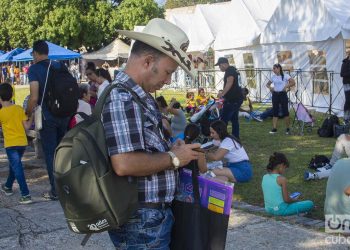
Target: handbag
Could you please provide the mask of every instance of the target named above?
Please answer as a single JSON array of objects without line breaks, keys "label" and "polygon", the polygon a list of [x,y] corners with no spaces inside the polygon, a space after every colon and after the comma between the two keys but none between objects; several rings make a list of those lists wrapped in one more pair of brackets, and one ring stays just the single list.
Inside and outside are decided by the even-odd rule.
[{"label": "handbag", "polygon": [[225,249],[228,224],[229,220],[229,215],[222,214],[211,211],[207,208],[203,207],[200,203],[199,184],[198,179],[199,171],[197,161],[193,161],[188,165],[192,170],[192,179],[194,202],[190,203],[182,201],[174,200],[172,206],[172,210],[175,220],[172,232],[170,249],[175,250],[216,250]]},{"label": "handbag", "polygon": [[42,116],[43,118],[42,110],[42,106],[45,95],[48,78],[50,66],[51,66],[51,60],[50,60],[48,68],[45,82],[44,89],[41,100],[40,105],[37,106],[34,112],[34,118],[35,130],[37,131],[41,130],[43,126],[42,125]]}]

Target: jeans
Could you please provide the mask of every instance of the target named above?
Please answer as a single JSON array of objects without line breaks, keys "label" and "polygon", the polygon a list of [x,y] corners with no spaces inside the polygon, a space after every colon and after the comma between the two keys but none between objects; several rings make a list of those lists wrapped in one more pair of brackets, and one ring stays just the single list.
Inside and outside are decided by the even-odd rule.
[{"label": "jeans", "polygon": [[43,122],[42,120],[43,127],[40,131],[40,136],[42,144],[43,152],[44,152],[47,169],[50,183],[51,187],[51,194],[57,196],[55,188],[53,172],[54,156],[55,150],[58,145],[65,134],[66,133],[69,121],[69,117],[65,118],[55,117],[46,109],[48,108],[43,107]]},{"label": "jeans", "polygon": [[164,250],[169,249],[169,246],[171,238],[171,232],[174,221],[171,209],[170,208],[162,209],[140,208],[129,221],[118,229],[109,231],[110,238],[117,250],[118,249],[129,250],[153,249]]},{"label": "jeans", "polygon": [[231,171],[237,182],[241,183],[250,181],[253,175],[251,163],[247,160],[244,160],[244,161],[232,163],[228,162],[227,166]]},{"label": "jeans", "polygon": [[9,175],[5,184],[6,188],[12,188],[13,184],[16,178],[20,188],[21,194],[23,196],[29,195],[29,192],[25,178],[22,164],[21,160],[24,153],[26,147],[24,146],[13,146],[15,147],[10,147],[6,148],[6,152],[9,162]]},{"label": "jeans", "polygon": [[239,118],[238,120],[239,109],[243,101],[242,99],[242,101],[234,102],[230,102],[226,101],[224,102],[222,111],[221,120],[225,122],[228,126],[228,122],[231,121],[232,125],[232,135],[239,139]]},{"label": "jeans", "polygon": [[293,215],[310,211],[314,206],[313,202],[308,200],[304,201],[303,201],[291,203],[283,203],[278,206],[279,207],[273,208],[268,208],[266,209],[267,213],[274,215],[281,216],[286,216]]}]

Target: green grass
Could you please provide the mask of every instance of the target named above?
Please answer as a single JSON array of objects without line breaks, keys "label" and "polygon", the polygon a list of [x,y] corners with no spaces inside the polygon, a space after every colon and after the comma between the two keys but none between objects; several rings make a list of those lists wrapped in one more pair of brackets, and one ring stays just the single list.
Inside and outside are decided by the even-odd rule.
[{"label": "green grass", "polygon": [[[288,136],[284,134],[285,128],[284,121],[279,120],[278,127],[278,133],[274,135],[267,133],[271,130],[272,124],[272,120],[268,119],[261,123],[253,121],[248,122],[243,117],[240,121],[240,133],[243,145],[249,156],[253,166],[254,177],[249,183],[240,184],[236,184],[234,199],[246,202],[253,205],[264,206],[263,196],[261,186],[262,177],[266,172],[266,167],[270,155],[276,151],[285,153],[290,162],[290,166],[286,173],[288,181],[288,191],[293,192],[297,191],[302,193],[302,199],[310,199],[315,203],[316,209],[309,215],[313,218],[324,219],[324,214],[323,210],[325,197],[327,179],[305,182],[302,176],[306,170],[311,158],[316,154],[322,154],[330,157],[336,140],[333,138],[320,138],[317,134],[317,127],[321,125],[325,115],[315,113],[316,123],[311,133],[307,133],[303,136],[298,136],[294,135]],[[172,90],[158,91],[157,95],[164,95],[165,99],[169,100],[174,96],[180,103],[184,104],[186,93]],[[294,117],[291,113],[291,122]],[[255,107],[260,105],[254,105]]]},{"label": "green grass", "polygon": [[[242,142],[249,156],[253,166],[254,177],[249,183],[236,185],[235,195],[235,199],[240,200],[255,205],[264,206],[261,185],[262,176],[266,173],[266,167],[270,155],[276,151],[285,153],[290,162],[290,166],[286,173],[288,181],[288,191],[293,192],[297,191],[302,193],[302,198],[311,200],[315,203],[316,208],[311,215],[312,217],[322,219],[327,179],[307,182],[303,180],[303,175],[311,158],[316,154],[322,154],[330,156],[332,152],[335,143],[335,139],[331,138],[320,138],[317,134],[317,125],[309,135],[307,132],[304,136],[288,136],[284,134],[284,125],[280,119],[279,124],[278,134],[272,135],[268,133],[271,128],[271,119],[260,123],[253,121],[249,122],[241,118],[240,123],[240,130]],[[321,124],[324,114],[318,114],[316,125]]]}]

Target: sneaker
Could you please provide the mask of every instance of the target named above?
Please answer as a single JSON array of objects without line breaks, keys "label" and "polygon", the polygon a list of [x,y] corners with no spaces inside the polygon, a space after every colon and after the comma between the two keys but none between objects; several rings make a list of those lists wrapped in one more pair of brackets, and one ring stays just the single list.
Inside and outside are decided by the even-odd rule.
[{"label": "sneaker", "polygon": [[290,135],[290,128],[287,128],[285,132],[286,135]]},{"label": "sneaker", "polygon": [[58,196],[57,195],[53,195],[51,191],[49,192],[47,192],[43,193],[43,198],[46,200],[54,200],[52,201],[58,200]]},{"label": "sneaker", "polygon": [[268,133],[273,134],[277,133],[277,129],[275,128],[274,128]]},{"label": "sneaker", "polygon": [[27,196],[22,196],[19,201],[20,204],[28,204],[32,203],[32,200],[30,195],[25,195]]},{"label": "sneaker", "polygon": [[255,116],[252,118],[259,122],[263,122],[263,121],[260,116]]},{"label": "sneaker", "polygon": [[13,195],[13,190],[12,189],[5,186],[5,184],[2,184],[1,186],[1,190],[6,196],[10,196]]},{"label": "sneaker", "polygon": [[310,172],[305,172],[304,175],[304,180],[307,181],[311,180],[315,180],[316,178],[315,174]]}]

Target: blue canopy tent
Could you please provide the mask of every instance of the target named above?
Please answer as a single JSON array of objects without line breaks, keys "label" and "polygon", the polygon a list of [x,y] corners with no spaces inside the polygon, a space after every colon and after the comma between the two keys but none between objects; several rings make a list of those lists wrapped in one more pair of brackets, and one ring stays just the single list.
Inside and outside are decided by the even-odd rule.
[{"label": "blue canopy tent", "polygon": [[5,52],[1,50],[0,51],[0,55],[4,54]]},{"label": "blue canopy tent", "polygon": [[[49,59],[56,60],[68,60],[82,57],[79,53],[69,50],[52,43],[45,41],[48,45],[49,49]],[[32,49],[29,49],[18,55],[13,57],[13,61],[18,61],[16,62],[23,61],[30,61],[34,59],[31,55]]]},{"label": "blue canopy tent", "polygon": [[0,63],[5,62],[12,61],[14,56],[15,56],[22,53],[25,50],[21,48],[17,48],[15,49],[14,49],[2,55],[0,55]]}]

